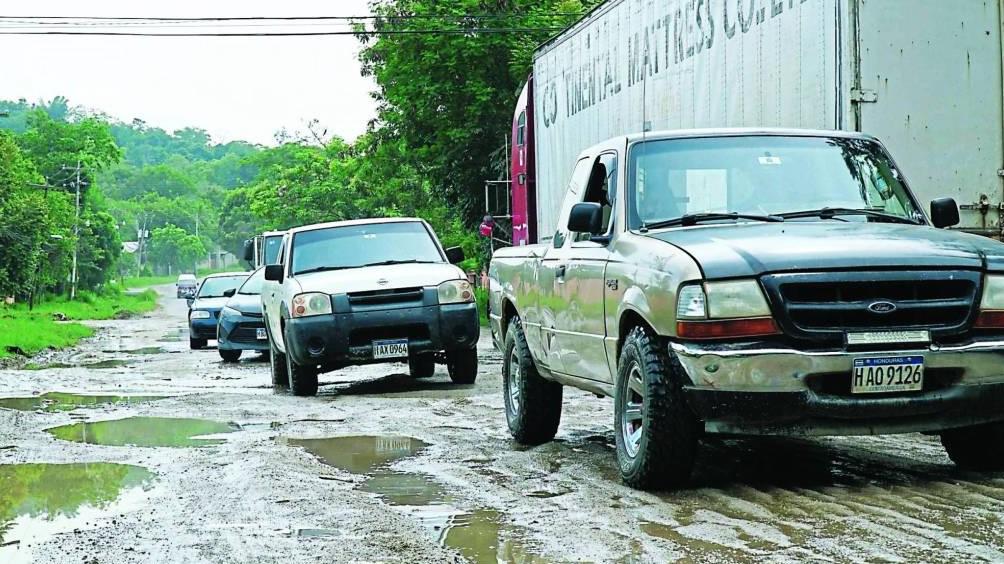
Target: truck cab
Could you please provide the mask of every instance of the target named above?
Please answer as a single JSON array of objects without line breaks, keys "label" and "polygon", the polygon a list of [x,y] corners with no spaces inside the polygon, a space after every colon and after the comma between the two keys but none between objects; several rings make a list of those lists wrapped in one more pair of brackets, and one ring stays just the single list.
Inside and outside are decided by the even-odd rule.
[{"label": "truck cab", "polygon": [[1004,283],[1004,244],[989,239],[943,229],[959,223],[959,209],[951,198],[934,200],[929,213],[909,189],[907,179],[879,141],[867,135],[835,131],[717,129],[647,133],[615,138],[584,151],[574,165],[555,231],[540,244],[497,251],[490,266],[491,334],[506,357],[502,367],[508,426],[516,439],[533,445],[553,438],[560,418],[563,384],[614,397],[617,456],[624,482],[641,488],[683,485],[688,478],[701,438],[712,434],[849,435],[918,432],[939,433],[951,459],[966,467],[1004,467]]}]

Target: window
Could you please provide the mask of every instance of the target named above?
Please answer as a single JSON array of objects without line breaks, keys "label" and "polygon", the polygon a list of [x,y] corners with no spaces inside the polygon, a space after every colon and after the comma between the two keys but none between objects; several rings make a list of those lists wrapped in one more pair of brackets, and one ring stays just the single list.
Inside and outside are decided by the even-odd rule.
[{"label": "window", "polygon": [[[584,197],[583,202],[597,203],[601,205],[603,212],[603,226],[602,233],[609,234],[611,230],[617,182],[617,157],[615,153],[604,153],[594,163]],[[578,233],[574,236],[576,241],[590,240],[591,235],[587,233]]]},{"label": "window", "polygon": [[517,146],[522,147],[525,145],[525,141],[526,121],[526,111],[524,110],[519,114],[517,121]]},{"label": "window", "polygon": [[[570,213],[571,207],[576,203],[580,201],[580,196],[590,177],[592,170],[591,164],[593,160],[587,157],[579,160],[573,170],[566,193],[559,217],[566,221]],[[552,243],[554,248],[559,248],[563,247],[565,242],[568,238],[567,223],[559,226],[553,238]]]},{"label": "window", "polygon": [[260,295],[264,281],[264,268],[261,268],[252,274],[237,292],[242,295]]},{"label": "window", "polygon": [[247,279],[246,275],[235,276],[215,277],[205,279],[198,293],[198,298],[217,298],[224,297],[225,292],[232,290],[237,290]]},{"label": "window", "polygon": [[375,223],[318,229],[297,233],[293,239],[291,257],[293,275],[314,271],[347,269],[386,264],[425,263],[441,263],[445,261],[436,242],[423,223],[412,221]]}]

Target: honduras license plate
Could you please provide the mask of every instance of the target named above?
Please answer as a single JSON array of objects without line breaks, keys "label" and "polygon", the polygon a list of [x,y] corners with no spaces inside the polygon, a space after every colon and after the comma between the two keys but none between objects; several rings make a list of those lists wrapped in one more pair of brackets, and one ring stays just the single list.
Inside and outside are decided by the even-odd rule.
[{"label": "honduras license plate", "polygon": [[922,356],[901,356],[899,357],[883,357],[859,358],[854,360],[852,375],[852,393],[857,394],[900,392],[907,391],[919,391],[923,389],[924,368]]},{"label": "honduras license plate", "polygon": [[373,341],[373,359],[407,358],[409,354],[408,339],[396,339],[394,340],[379,340]]},{"label": "honduras license plate", "polygon": [[267,340],[267,336],[265,328],[257,328],[256,331],[256,338],[259,340]]}]

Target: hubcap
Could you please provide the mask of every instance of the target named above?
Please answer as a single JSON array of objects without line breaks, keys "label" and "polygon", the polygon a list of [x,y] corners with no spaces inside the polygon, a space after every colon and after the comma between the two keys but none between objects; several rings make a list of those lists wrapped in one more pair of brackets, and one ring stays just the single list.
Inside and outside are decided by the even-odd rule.
[{"label": "hubcap", "polygon": [[511,413],[516,414],[519,412],[521,397],[520,389],[521,373],[521,368],[518,356],[515,347],[510,355],[509,362],[509,368],[507,382],[507,388],[510,410]]},{"label": "hubcap", "polygon": [[626,388],[622,398],[620,422],[622,439],[627,454],[632,458],[637,455],[644,429],[644,420],[643,416],[645,389],[644,378],[640,368],[637,364],[632,364],[628,376]]}]

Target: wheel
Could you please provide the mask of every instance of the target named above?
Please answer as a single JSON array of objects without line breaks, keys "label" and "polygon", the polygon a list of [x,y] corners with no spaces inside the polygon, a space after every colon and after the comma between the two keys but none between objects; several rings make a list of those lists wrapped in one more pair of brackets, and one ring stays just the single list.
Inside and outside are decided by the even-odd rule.
[{"label": "wheel", "polygon": [[473,384],[477,376],[478,366],[477,349],[454,351],[447,353],[447,366],[450,377],[453,382],[457,384]]},{"label": "wheel", "polygon": [[563,387],[559,384],[547,380],[539,375],[529,350],[520,320],[516,317],[510,324],[505,341],[502,371],[504,399],[508,426],[513,437],[522,444],[536,445],[552,440],[557,432],[561,416]]},{"label": "wheel", "polygon": [[941,433],[941,441],[951,460],[958,466],[965,469],[991,471],[1004,470],[1004,422],[998,422],[978,426],[947,430]]},{"label": "wheel", "polygon": [[414,356],[409,358],[409,367],[410,375],[414,378],[428,378],[433,376],[435,371],[435,357],[431,354],[425,354]]},{"label": "wheel", "polygon": [[241,350],[226,350],[220,349],[218,352],[223,361],[227,363],[234,363],[238,362],[241,356],[242,352]]},{"label": "wheel", "polygon": [[190,350],[198,350],[202,349],[206,347],[208,342],[206,339],[198,339],[190,337]]},{"label": "wheel", "polygon": [[296,364],[288,352],[289,339],[287,334],[284,342],[287,344],[287,352],[284,356],[290,391],[296,396],[316,396],[318,389],[318,371],[316,366],[307,366]]},{"label": "wheel", "polygon": [[289,383],[285,355],[278,351],[269,332],[269,356],[273,387],[277,388],[288,389]]},{"label": "wheel", "polygon": [[632,329],[625,340],[618,365],[618,375],[615,391],[615,435],[617,460],[622,479],[628,486],[640,489],[658,489],[681,487],[689,480],[697,450],[698,422],[684,401],[682,387],[687,378],[682,368],[669,354],[663,343],[643,328]]}]

